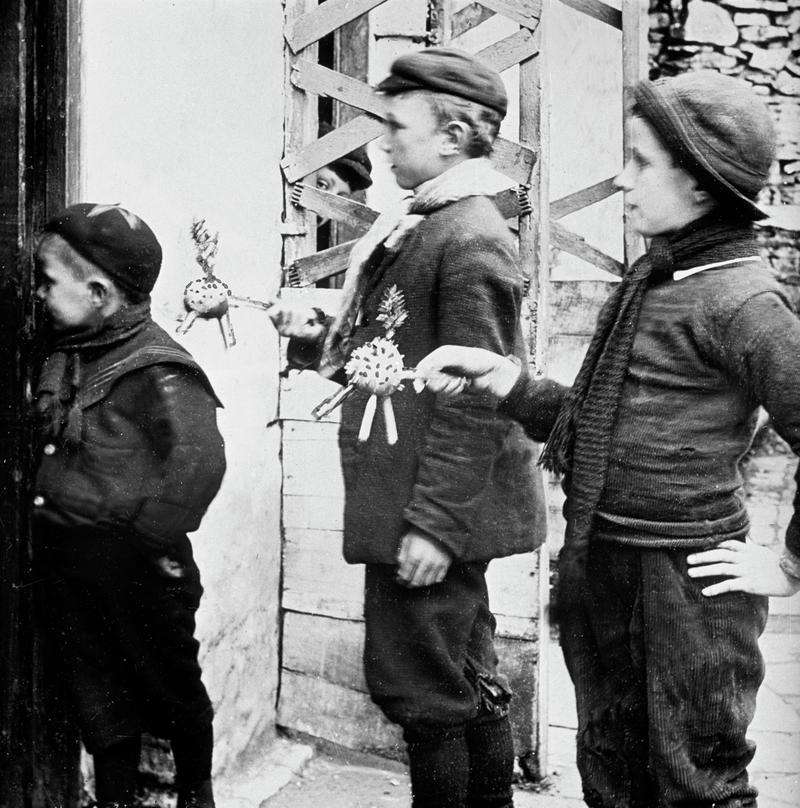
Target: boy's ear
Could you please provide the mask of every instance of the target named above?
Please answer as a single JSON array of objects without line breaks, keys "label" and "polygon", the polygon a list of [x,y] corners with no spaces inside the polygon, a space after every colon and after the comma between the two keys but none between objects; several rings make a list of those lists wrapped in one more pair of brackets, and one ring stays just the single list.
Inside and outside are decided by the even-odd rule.
[{"label": "boy's ear", "polygon": [[100,276],[94,276],[88,282],[91,297],[92,301],[96,308],[102,308],[108,303],[112,296],[113,290],[109,280]]},{"label": "boy's ear", "polygon": [[468,125],[459,121],[450,121],[443,130],[445,136],[442,151],[443,156],[453,156],[462,153],[465,149],[470,136],[470,129]]},{"label": "boy's ear", "polygon": [[717,204],[715,199],[708,191],[696,184],[693,194],[696,205],[698,208],[708,212],[710,210]]}]

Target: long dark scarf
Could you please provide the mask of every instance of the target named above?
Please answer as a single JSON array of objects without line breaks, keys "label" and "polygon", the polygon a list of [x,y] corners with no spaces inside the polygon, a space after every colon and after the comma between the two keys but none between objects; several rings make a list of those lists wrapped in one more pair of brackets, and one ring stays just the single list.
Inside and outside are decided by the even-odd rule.
[{"label": "long dark scarf", "polygon": [[101,324],[75,332],[63,333],[53,332],[48,335],[48,343],[36,386],[35,401],[35,410],[42,437],[48,441],[62,436],[67,445],[75,445],[80,441],[82,416],[81,410],[76,404],[76,395],[84,380],[83,368],[87,361],[126,342],[145,328],[150,319],[150,299],[142,303],[126,306],[104,320]]},{"label": "long dark scarf", "polygon": [[668,237],[654,238],[646,255],[633,264],[601,310],[596,329],[577,377],[563,404],[540,459],[542,465],[558,474],[565,474],[568,499],[566,515],[568,521],[565,551],[571,563],[583,564],[596,508],[604,488],[609,458],[609,449],[645,292],[650,286],[671,279],[673,271],[757,253],[752,225],[736,221],[717,213],[711,213]]}]

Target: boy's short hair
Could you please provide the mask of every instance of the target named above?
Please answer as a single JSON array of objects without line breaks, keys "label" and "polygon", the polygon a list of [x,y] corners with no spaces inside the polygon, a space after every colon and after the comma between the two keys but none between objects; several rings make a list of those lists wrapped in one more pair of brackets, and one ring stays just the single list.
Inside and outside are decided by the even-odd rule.
[{"label": "boy's short hair", "polygon": [[639,82],[633,90],[634,102],[632,113],[647,121],[679,165],[695,177],[700,185],[718,201],[731,211],[751,219],[761,219],[767,216],[754,201],[768,179],[776,148],[775,130],[766,106],[745,82],[710,71],[699,71],[667,79]]},{"label": "boy's short hair", "polygon": [[508,101],[506,91],[500,75],[471,54],[452,48],[431,48],[404,55],[395,60],[390,69],[390,75],[375,87],[377,92],[390,96],[419,91],[426,98],[439,126],[445,127],[450,121],[459,121],[470,127],[471,137],[467,144],[466,153],[470,158],[491,155],[493,144],[507,110]]},{"label": "boy's short hair", "polygon": [[142,219],[117,205],[100,205],[92,203],[81,203],[68,207],[49,220],[43,228],[43,233],[53,233],[58,235],[81,256],[109,277],[129,302],[140,302],[148,298],[160,271],[162,256],[161,246],[152,231]]},{"label": "boy's short hair", "polygon": [[466,142],[465,153],[469,158],[490,156],[502,119],[497,111],[486,106],[452,95],[426,90],[413,91],[426,99],[438,125],[442,128],[452,121],[456,121],[466,124],[470,130],[470,139]]}]

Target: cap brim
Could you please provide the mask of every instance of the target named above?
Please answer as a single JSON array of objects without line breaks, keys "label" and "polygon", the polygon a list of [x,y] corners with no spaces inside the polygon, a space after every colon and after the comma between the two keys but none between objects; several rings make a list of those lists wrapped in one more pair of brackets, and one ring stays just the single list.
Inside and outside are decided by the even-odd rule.
[{"label": "cap brim", "polygon": [[423,85],[413,80],[393,74],[392,74],[375,86],[375,91],[383,94],[391,95],[417,89],[426,89]]}]

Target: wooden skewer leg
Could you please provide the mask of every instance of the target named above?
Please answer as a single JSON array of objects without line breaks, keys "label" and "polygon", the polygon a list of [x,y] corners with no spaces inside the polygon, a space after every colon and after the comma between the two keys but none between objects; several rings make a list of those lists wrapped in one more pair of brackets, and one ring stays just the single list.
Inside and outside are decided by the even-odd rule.
[{"label": "wooden skewer leg", "polygon": [[370,434],[377,406],[377,396],[373,393],[367,401],[358,437],[359,442],[366,442]]},{"label": "wooden skewer leg", "polygon": [[354,384],[350,384],[338,390],[315,407],[311,412],[312,417],[316,420],[320,420],[331,412],[343,402],[355,389]]},{"label": "wooden skewer leg", "polygon": [[390,396],[384,396],[382,399],[382,406],[386,427],[387,441],[389,445],[395,445],[398,440],[396,421]]}]

